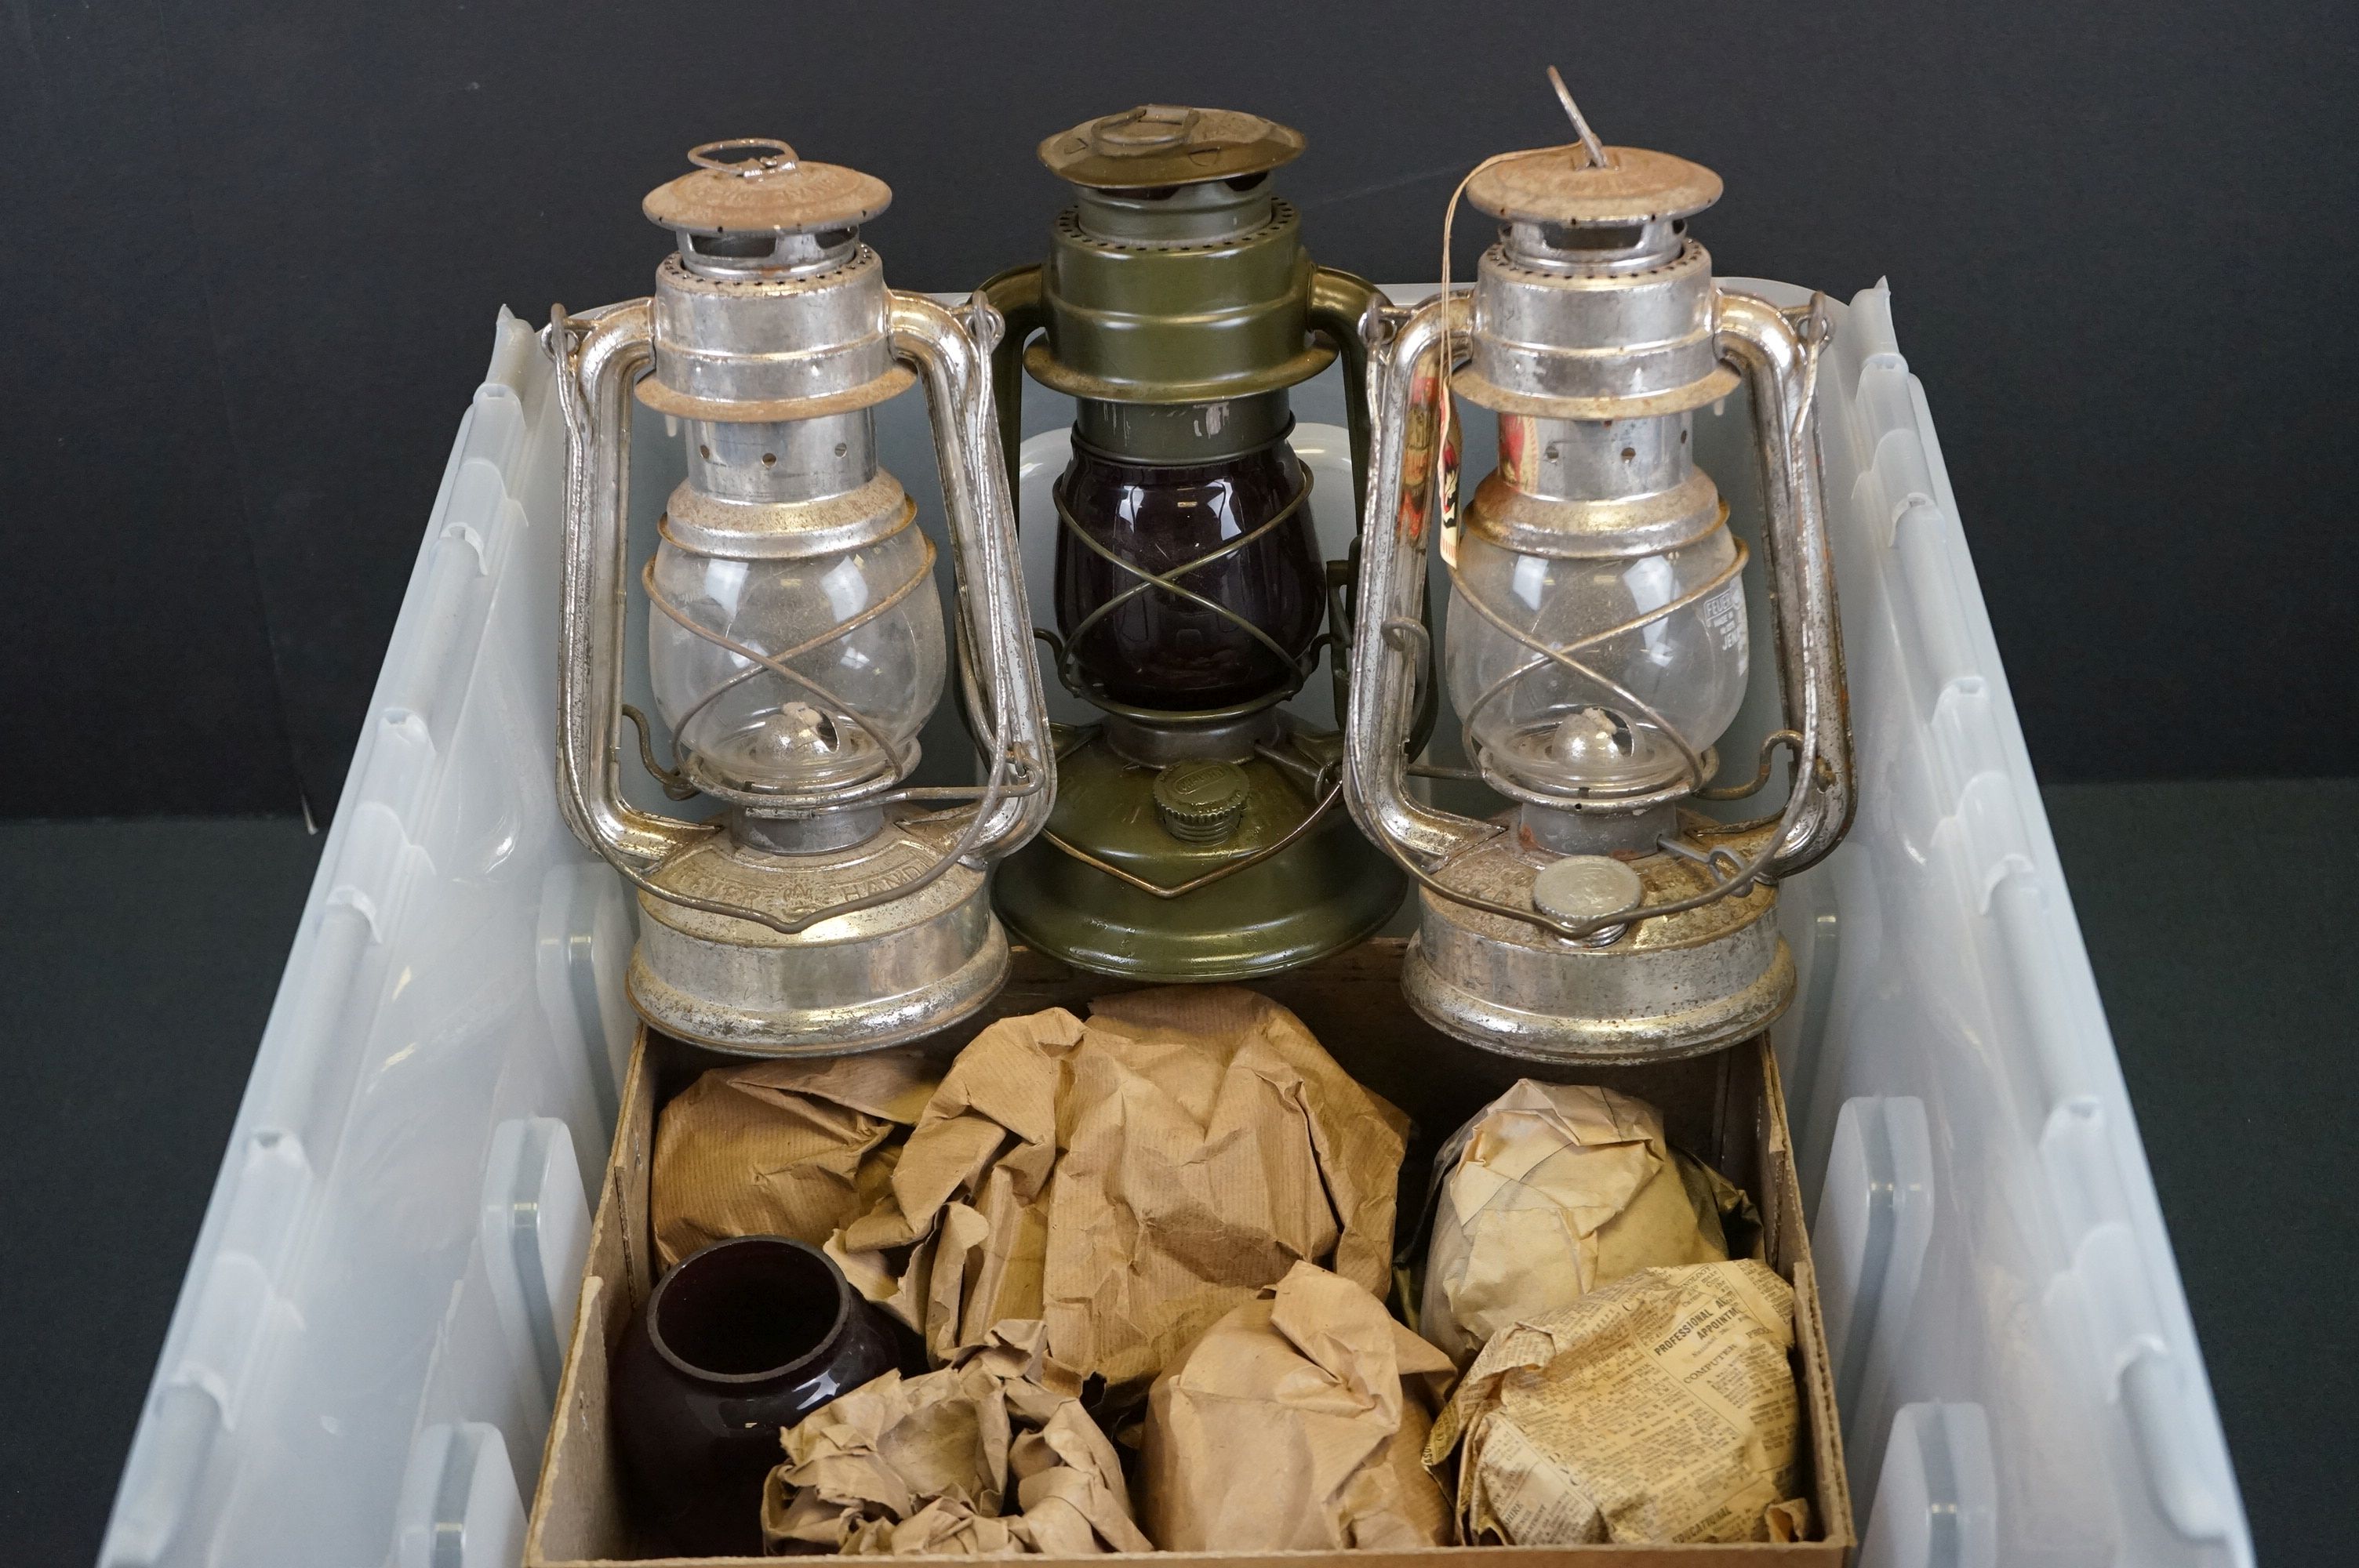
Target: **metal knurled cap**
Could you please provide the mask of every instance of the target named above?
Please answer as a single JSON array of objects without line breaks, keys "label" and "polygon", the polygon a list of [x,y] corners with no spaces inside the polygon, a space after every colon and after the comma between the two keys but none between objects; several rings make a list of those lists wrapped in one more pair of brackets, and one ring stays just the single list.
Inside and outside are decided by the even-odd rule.
[{"label": "metal knurled cap", "polygon": [[1712,206],[1723,193],[1723,181],[1712,170],[1675,156],[1640,148],[1605,147],[1605,166],[1593,165],[1586,150],[1579,144],[1512,155],[1473,177],[1466,189],[1466,199],[1480,210],[1508,222],[1577,224],[1630,224],[1685,217]]},{"label": "metal knurled cap", "polygon": [[1644,885],[1637,872],[1624,861],[1606,856],[1571,855],[1549,864],[1533,881],[1531,897],[1535,909],[1561,920],[1590,920],[1617,913],[1639,902]]},{"label": "metal knurled cap", "polygon": [[1114,189],[1190,184],[1262,172],[1289,162],[1303,151],[1306,141],[1299,133],[1257,115],[1231,111],[1150,103],[1091,121],[1043,140],[1038,150],[1041,162],[1061,179],[1085,187]]},{"label": "metal knurled cap", "polygon": [[1174,838],[1188,843],[1215,843],[1228,837],[1239,824],[1249,802],[1250,782],[1244,770],[1231,762],[1201,760],[1180,762],[1163,768],[1154,783],[1152,795],[1166,830]]},{"label": "metal knurled cap", "polygon": [[648,193],[642,211],[653,223],[678,232],[706,234],[755,233],[805,233],[858,226],[884,212],[892,200],[889,187],[873,176],[840,166],[799,160],[790,145],[773,138],[743,138],[701,145],[688,154],[697,168]]}]

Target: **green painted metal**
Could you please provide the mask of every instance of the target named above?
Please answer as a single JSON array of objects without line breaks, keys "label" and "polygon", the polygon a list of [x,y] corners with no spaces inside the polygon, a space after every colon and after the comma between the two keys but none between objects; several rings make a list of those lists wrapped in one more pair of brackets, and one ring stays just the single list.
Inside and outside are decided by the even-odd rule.
[{"label": "green painted metal", "polygon": [[[1267,860],[1179,898],[1155,898],[1089,865],[1043,837],[999,865],[995,874],[994,902],[1018,939],[1084,969],[1145,982],[1231,981],[1280,972],[1364,940],[1389,921],[1407,892],[1407,880],[1358,830],[1340,801],[1310,832]],[[1216,844],[1188,844],[1167,832],[1153,796],[1157,770],[1125,762],[1102,737],[1093,736],[1059,757],[1059,800],[1047,831],[1071,846],[1160,887],[1176,887],[1271,845],[1295,827],[1315,805],[1301,781],[1259,756],[1240,764],[1251,785],[1248,805],[1234,833]]]},{"label": "green painted metal", "polygon": [[[1095,448],[1144,462],[1212,462],[1282,434],[1290,423],[1285,391],[1342,359],[1359,511],[1369,444],[1362,320],[1382,297],[1362,278],[1314,265],[1302,244],[1299,214],[1253,176],[1282,161],[1283,126],[1256,169],[1227,169],[1168,183],[1126,171],[1156,170],[1127,153],[1103,180],[1075,182],[1076,201],[1054,223],[1047,262],[998,274],[982,290],[1007,322],[995,358],[995,394],[1012,486],[1019,457],[1024,374],[1080,400],[1076,433]],[[1143,980],[1231,980],[1285,970],[1364,938],[1389,919],[1406,894],[1406,879],[1358,830],[1338,800],[1311,829],[1268,859],[1175,897],[1158,897],[1088,861],[1092,859],[1158,889],[1176,889],[1267,849],[1300,826],[1317,806],[1309,772],[1256,756],[1242,762],[1250,798],[1237,828],[1215,843],[1188,843],[1167,828],[1153,798],[1157,770],[1128,762],[1093,730],[1060,754],[1058,802],[1047,833],[998,869],[994,896],[1005,921],[1023,940],[1081,968]],[[1337,737],[1299,734],[1287,747],[1291,754],[1333,748]]]},{"label": "green painted metal", "polygon": [[1067,211],[1054,226],[1043,276],[1046,339],[1027,351],[1024,368],[1046,385],[1076,397],[1160,405],[1206,403],[1281,389],[1315,375],[1336,357],[1333,347],[1309,339],[1308,305],[1313,265],[1301,242],[1299,218],[1289,204],[1272,200],[1266,223],[1234,239],[1171,248],[1109,242],[1083,229],[1079,209]]}]

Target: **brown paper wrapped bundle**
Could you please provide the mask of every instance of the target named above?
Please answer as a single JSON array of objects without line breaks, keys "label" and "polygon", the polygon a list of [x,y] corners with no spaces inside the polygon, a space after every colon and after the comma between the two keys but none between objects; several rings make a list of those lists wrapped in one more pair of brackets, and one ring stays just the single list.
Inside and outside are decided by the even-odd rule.
[{"label": "brown paper wrapped bundle", "polygon": [[1507,1326],[1488,1342],[1435,1424],[1424,1452],[1439,1471],[1455,1450],[1458,1526],[1468,1543],[1528,1545],[1791,1541],[1806,1536],[1810,1511],[1800,1492],[1799,1399],[1788,1357],[1793,1343],[1791,1288],[1764,1263],[1744,1260],[1641,1271],[1588,1293],[1571,1306]]},{"label": "brown paper wrapped bundle", "polygon": [[1462,1368],[1502,1327],[1571,1304],[1589,1291],[1643,1269],[1723,1260],[1731,1256],[1730,1230],[1749,1249],[1759,1229],[1745,1195],[1725,1178],[1668,1146],[1662,1117],[1653,1106],[1609,1089],[1525,1079],[1484,1108],[1439,1152],[1433,1217],[1418,1328]]},{"label": "brown paper wrapped bundle", "polygon": [[935,1359],[947,1360],[1005,1319],[1043,1319],[1055,1361],[1106,1381],[1114,1404],[1137,1398],[1172,1357],[1225,1313],[1304,1260],[1321,1263],[1370,1292],[1386,1288],[1405,1119],[1343,1071],[1290,1011],[1240,988],[1172,988],[1124,993],[1096,1001],[1086,1024],[1062,1009],[993,1023],[959,1054],[901,1152],[886,1201],[844,1229],[832,1248],[853,1281],[920,1329]]},{"label": "brown paper wrapped bundle", "polygon": [[1079,1402],[1080,1379],[1048,1358],[1046,1325],[1034,1321],[1003,1323],[953,1366],[910,1380],[890,1372],[822,1407],[782,1435],[787,1459],[769,1477],[763,1502],[763,1534],[771,1550],[821,1548],[847,1554],[1071,1555],[1154,1550],[1134,1521],[1116,1452]]},{"label": "brown paper wrapped bundle", "polygon": [[708,1070],[666,1106],[658,1118],[648,1194],[658,1268],[668,1269],[705,1245],[741,1235],[776,1235],[821,1246],[844,1224],[885,1196],[902,1133],[917,1122],[940,1075],[908,1052],[815,1060],[779,1061]]},{"label": "brown paper wrapped bundle", "polygon": [[1448,1497],[1421,1464],[1428,1430],[1451,1371],[1448,1358],[1396,1321],[1365,1288],[1300,1262],[1275,1286],[1262,1290],[1218,1321],[1154,1384],[1148,1401],[1140,1482],[1142,1511],[1149,1532],[1164,1550],[1248,1552],[1412,1548],[1449,1544],[1453,1538]]}]

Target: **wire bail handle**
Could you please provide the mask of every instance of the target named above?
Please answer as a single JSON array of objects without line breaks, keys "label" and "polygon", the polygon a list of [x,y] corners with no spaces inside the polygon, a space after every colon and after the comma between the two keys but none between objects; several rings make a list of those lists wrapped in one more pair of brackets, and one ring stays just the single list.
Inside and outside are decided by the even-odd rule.
[{"label": "wire bail handle", "polygon": [[[799,163],[793,146],[780,139],[766,137],[745,137],[718,140],[698,146],[688,152],[689,160],[697,167],[729,173],[749,178],[794,170]],[[741,151],[748,156],[730,157],[724,155]]]}]

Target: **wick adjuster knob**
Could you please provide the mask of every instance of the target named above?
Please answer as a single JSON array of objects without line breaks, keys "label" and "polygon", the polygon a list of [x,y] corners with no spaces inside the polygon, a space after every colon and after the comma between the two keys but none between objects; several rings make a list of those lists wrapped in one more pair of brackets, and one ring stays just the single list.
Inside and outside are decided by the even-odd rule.
[{"label": "wick adjuster knob", "polygon": [[1151,793],[1164,828],[1174,838],[1187,843],[1213,844],[1231,837],[1242,820],[1249,799],[1250,784],[1245,770],[1226,761],[1194,760],[1180,762],[1165,768],[1157,777]]}]

